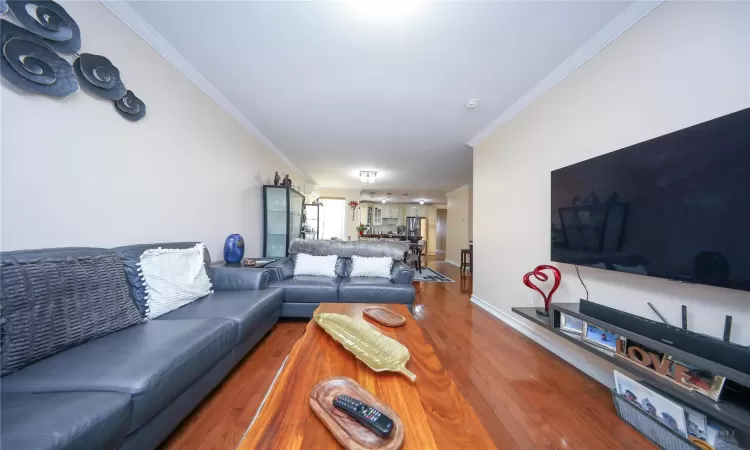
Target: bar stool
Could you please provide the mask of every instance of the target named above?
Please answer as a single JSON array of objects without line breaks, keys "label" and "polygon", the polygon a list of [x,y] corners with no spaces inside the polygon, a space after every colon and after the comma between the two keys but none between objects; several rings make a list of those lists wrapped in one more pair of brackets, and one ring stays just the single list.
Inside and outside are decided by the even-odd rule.
[{"label": "bar stool", "polygon": [[473,242],[468,249],[461,249],[461,259],[460,270],[463,271],[468,268],[471,274],[473,272]]}]

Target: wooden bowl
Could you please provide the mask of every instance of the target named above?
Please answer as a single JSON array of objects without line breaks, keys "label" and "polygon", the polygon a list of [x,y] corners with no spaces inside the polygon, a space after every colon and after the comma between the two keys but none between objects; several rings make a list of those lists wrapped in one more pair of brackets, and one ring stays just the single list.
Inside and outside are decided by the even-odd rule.
[{"label": "wooden bowl", "polygon": [[390,327],[398,327],[404,325],[406,319],[402,316],[389,310],[389,309],[379,306],[373,306],[367,307],[363,310],[363,315],[368,317],[381,324]]},{"label": "wooden bowl", "polygon": [[[311,409],[343,447],[349,450],[396,450],[402,446],[404,438],[404,426],[399,416],[391,409],[371,394],[355,381],[345,377],[333,377],[318,383],[311,392],[309,401]],[[387,438],[382,438],[344,413],[333,406],[333,400],[336,396],[344,394],[359,400],[373,407],[392,419],[394,423],[393,429]]]}]

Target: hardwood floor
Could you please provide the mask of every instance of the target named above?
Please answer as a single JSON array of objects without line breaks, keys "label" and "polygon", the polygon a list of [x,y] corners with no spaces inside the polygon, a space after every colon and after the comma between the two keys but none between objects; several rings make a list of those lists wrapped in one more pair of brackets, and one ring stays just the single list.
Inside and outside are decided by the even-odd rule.
[{"label": "hardwood floor", "polygon": [[[415,283],[417,293],[414,316],[457,386],[477,414],[499,449],[654,449],[653,445],[616,416],[609,390],[558,357],[469,302],[472,286],[471,275],[461,273],[456,266],[440,261],[445,255],[428,256],[428,266],[455,280],[455,283]],[[163,445],[162,449],[234,449],[242,438],[275,375],[297,339],[303,334],[306,321],[285,321],[279,323],[224,381],[182,424]]]}]

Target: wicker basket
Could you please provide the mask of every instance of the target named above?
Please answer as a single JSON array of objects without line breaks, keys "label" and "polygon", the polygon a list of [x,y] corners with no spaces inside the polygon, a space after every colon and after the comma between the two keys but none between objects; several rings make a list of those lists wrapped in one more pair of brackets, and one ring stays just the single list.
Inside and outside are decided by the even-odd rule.
[{"label": "wicker basket", "polygon": [[647,413],[614,391],[612,391],[614,405],[619,417],[638,431],[656,445],[663,449],[670,450],[701,450],[688,440],[665,425],[660,421]]}]

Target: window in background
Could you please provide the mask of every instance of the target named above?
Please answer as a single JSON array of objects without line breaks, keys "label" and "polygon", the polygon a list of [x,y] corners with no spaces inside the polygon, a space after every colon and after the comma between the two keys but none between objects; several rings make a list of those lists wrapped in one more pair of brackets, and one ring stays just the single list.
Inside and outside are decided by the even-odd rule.
[{"label": "window in background", "polygon": [[342,198],[321,198],[320,201],[324,206],[320,208],[320,239],[327,239],[336,238],[346,240],[345,213],[346,215],[346,200]]}]

